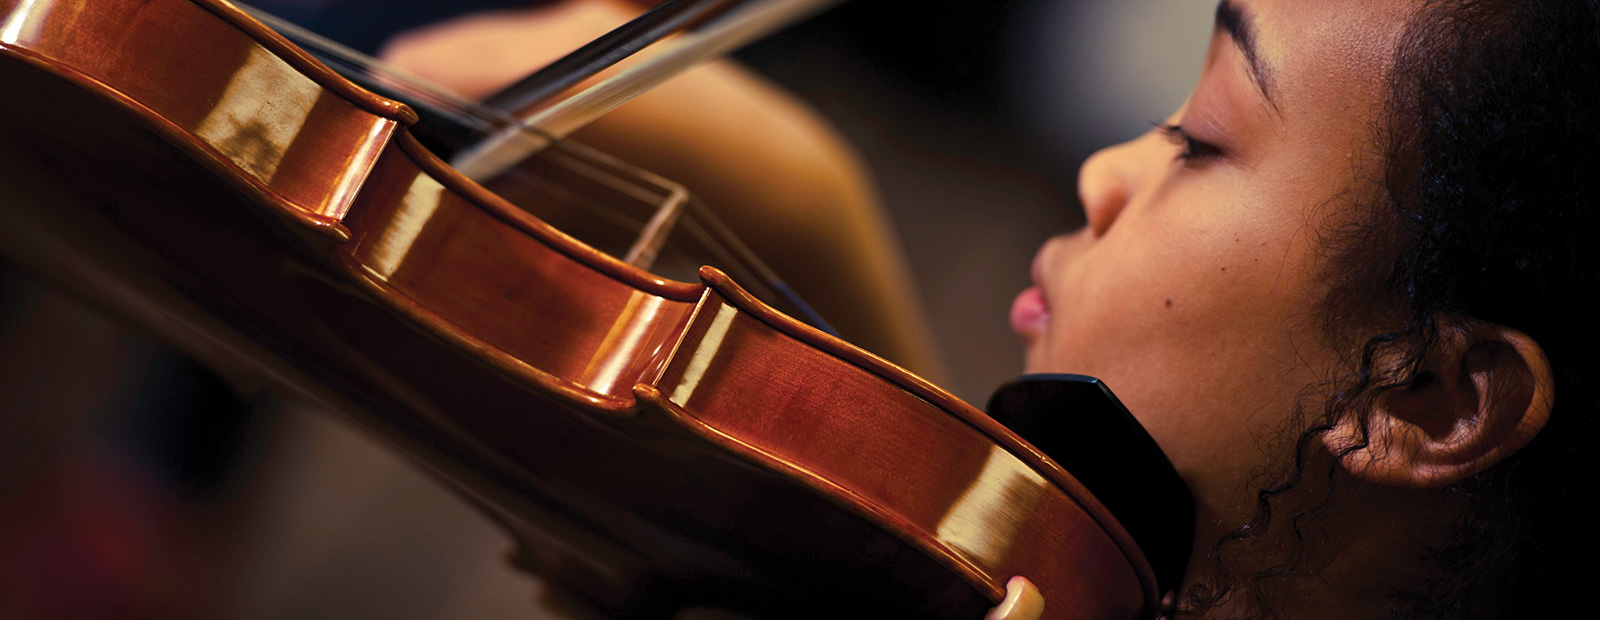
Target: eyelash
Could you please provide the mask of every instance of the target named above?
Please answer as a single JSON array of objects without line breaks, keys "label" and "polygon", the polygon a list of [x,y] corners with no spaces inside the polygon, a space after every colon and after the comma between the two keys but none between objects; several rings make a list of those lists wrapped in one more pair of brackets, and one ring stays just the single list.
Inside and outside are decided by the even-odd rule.
[{"label": "eyelash", "polygon": [[1179,125],[1163,123],[1157,123],[1157,128],[1168,141],[1181,148],[1175,159],[1188,163],[1197,163],[1221,156],[1222,152],[1220,148],[1214,145],[1196,140],[1191,136]]}]

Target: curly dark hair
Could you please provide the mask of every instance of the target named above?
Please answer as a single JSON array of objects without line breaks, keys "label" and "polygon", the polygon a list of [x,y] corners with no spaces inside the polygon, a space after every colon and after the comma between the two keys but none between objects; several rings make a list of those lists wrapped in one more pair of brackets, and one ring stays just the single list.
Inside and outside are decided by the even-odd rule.
[{"label": "curly dark hair", "polygon": [[[1217,543],[1212,554],[1217,574],[1184,596],[1187,612],[1202,616],[1228,597],[1249,614],[1272,617],[1273,589],[1318,570],[1315,520],[1333,500],[1338,473],[1320,438],[1340,420],[1363,419],[1378,395],[1432,380],[1424,363],[1428,351],[1463,318],[1511,327],[1540,342],[1555,373],[1557,405],[1543,431],[1515,456],[1448,489],[1468,507],[1455,522],[1451,543],[1428,551],[1431,575],[1395,591],[1391,607],[1397,618],[1544,618],[1566,611],[1596,578],[1597,517],[1583,508],[1600,489],[1600,465],[1582,453],[1597,431],[1600,326],[1587,305],[1600,293],[1600,29],[1600,0],[1430,0],[1413,16],[1396,51],[1385,115],[1373,128],[1374,146],[1386,159],[1381,179],[1372,179],[1369,214],[1357,226],[1325,233],[1332,289],[1324,305],[1325,328],[1332,335],[1365,309],[1400,306],[1405,311],[1383,330],[1354,338],[1351,376],[1321,389],[1328,394],[1303,409],[1292,436],[1293,463],[1259,492],[1255,518]],[[1308,476],[1321,476],[1329,490],[1315,498],[1295,497]],[[1266,548],[1267,566],[1238,561],[1249,548]],[[1402,358],[1398,367],[1374,362]]]}]

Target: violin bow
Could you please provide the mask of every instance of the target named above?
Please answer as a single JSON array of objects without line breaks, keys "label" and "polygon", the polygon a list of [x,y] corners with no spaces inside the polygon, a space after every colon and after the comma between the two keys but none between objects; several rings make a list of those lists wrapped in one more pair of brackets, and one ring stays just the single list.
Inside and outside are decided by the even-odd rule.
[{"label": "violin bow", "polygon": [[668,0],[654,6],[634,19],[538,70],[483,100],[484,105],[514,114],[550,99],[673,33],[716,15],[740,0]]},{"label": "violin bow", "polygon": [[560,102],[518,119],[520,124],[505,127],[464,150],[453,159],[452,166],[468,177],[481,182],[499,176],[520,162],[625,103],[701,62],[721,56],[840,2],[836,0],[754,0],[730,10],[714,22],[684,36],[674,48],[596,84]]}]

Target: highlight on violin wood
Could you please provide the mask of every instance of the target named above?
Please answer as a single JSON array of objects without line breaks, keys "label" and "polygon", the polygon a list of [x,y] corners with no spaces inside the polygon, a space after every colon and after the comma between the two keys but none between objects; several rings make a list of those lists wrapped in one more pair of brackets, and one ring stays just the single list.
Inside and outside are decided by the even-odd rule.
[{"label": "highlight on violin wood", "polygon": [[[699,282],[667,281],[583,244],[453,170],[410,136],[411,110],[358,89],[221,0],[0,0],[0,78],[14,87],[14,112],[0,119],[0,239],[16,258],[214,362],[289,384],[398,443],[509,526],[527,548],[518,563],[617,616],[663,615],[687,606],[729,607],[755,613],[976,618],[1002,598],[1006,579],[1025,574],[1044,594],[1047,618],[1133,618],[1154,608],[1156,593],[1150,567],[1122,526],[1065,471],[991,419],[930,383],[762,304],[716,269],[702,269]],[[568,200],[553,190],[535,200]]]}]

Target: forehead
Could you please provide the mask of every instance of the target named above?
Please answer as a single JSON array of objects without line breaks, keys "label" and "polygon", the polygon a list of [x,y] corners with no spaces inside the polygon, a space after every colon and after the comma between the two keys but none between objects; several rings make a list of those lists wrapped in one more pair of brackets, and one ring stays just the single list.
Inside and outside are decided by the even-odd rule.
[{"label": "forehead", "polygon": [[1251,19],[1259,55],[1272,72],[1287,110],[1342,110],[1367,116],[1378,101],[1396,48],[1409,16],[1422,4],[1422,0],[1229,0]]}]

